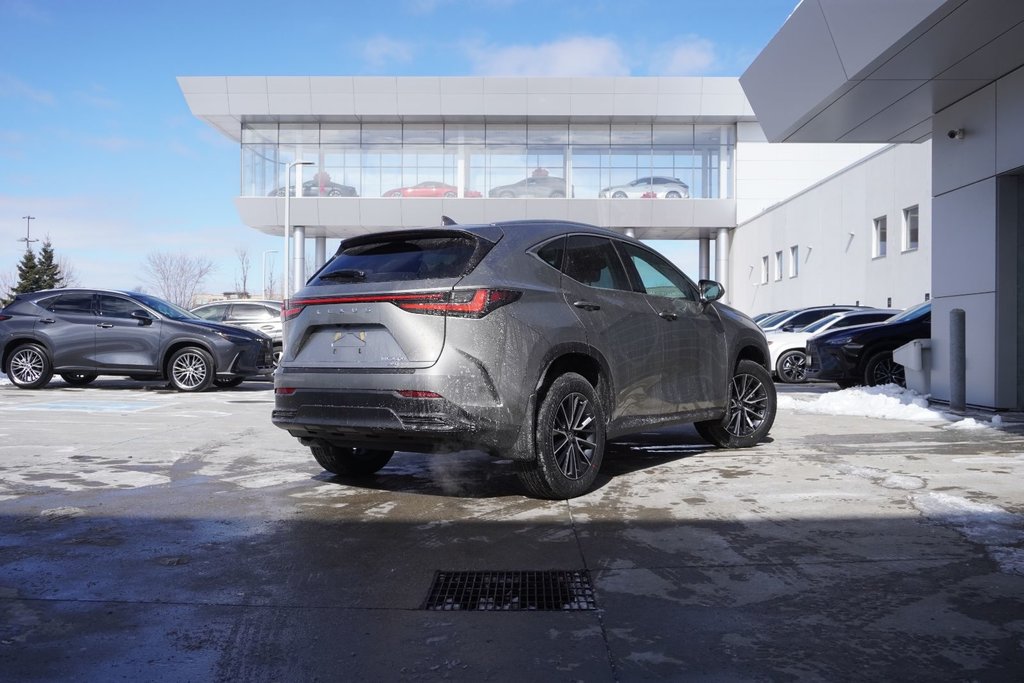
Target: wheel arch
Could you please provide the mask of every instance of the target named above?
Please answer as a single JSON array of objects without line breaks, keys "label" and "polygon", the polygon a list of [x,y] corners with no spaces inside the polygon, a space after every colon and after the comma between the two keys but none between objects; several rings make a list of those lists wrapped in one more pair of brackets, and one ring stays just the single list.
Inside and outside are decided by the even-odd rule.
[{"label": "wheel arch", "polygon": [[559,349],[554,349],[544,364],[535,392],[537,397],[535,405],[540,402],[556,378],[568,372],[574,372],[581,375],[594,387],[605,411],[606,419],[611,413],[614,406],[614,394],[609,366],[605,358],[592,348],[584,345],[572,345]]},{"label": "wheel arch", "polygon": [[734,359],[732,367],[736,368],[742,360],[750,360],[756,362],[771,373],[773,369],[769,366],[770,362],[770,355],[763,349],[757,345],[753,344],[745,344],[738,349]]},{"label": "wheel arch", "polygon": [[20,346],[27,343],[35,344],[43,348],[52,363],[53,355],[53,351],[47,343],[37,338],[29,336],[20,336],[10,340],[4,347],[0,353],[0,370],[6,373],[8,360],[13,351]]},{"label": "wheel arch", "polygon": [[190,339],[173,342],[165,349],[160,366],[164,378],[170,377],[169,366],[171,357],[178,351],[184,348],[195,347],[202,349],[210,356],[213,367],[214,375],[217,371],[217,358],[212,348],[207,344],[197,340]]}]

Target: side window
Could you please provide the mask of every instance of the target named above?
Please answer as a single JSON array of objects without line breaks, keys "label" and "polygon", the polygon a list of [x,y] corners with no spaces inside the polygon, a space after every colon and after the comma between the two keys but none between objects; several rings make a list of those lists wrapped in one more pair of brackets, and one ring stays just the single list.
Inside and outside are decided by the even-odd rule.
[{"label": "side window", "polygon": [[66,313],[89,314],[93,314],[93,295],[90,293],[67,293],[50,300],[47,310],[58,313]]},{"label": "side window", "polygon": [[101,315],[106,317],[125,318],[129,318],[132,311],[142,309],[141,305],[130,300],[114,296],[106,295],[99,295],[99,310]]},{"label": "side window", "polygon": [[629,291],[630,287],[623,265],[610,240],[606,238],[584,235],[569,235],[566,240],[563,272],[569,277],[581,283],[595,288],[624,290]]},{"label": "side window", "polygon": [[231,313],[231,319],[263,321],[276,319],[279,316],[272,315],[266,307],[258,304],[234,304]]},{"label": "side window", "polygon": [[209,306],[195,312],[196,315],[207,320],[218,321],[222,320],[226,317],[227,305],[217,305],[215,306]]},{"label": "side window", "polygon": [[666,260],[658,255],[640,248],[633,244],[622,242],[620,244],[635,269],[645,292],[650,295],[682,300],[697,301],[699,297],[693,285]]},{"label": "side window", "polygon": [[537,256],[546,263],[557,270],[561,270],[563,262],[565,247],[565,237],[559,237],[541,246],[536,252]]}]

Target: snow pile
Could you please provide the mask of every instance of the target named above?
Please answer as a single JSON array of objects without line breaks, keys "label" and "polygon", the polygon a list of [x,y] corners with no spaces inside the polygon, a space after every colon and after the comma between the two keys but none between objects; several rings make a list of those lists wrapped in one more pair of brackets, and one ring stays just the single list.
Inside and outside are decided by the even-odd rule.
[{"label": "snow pile", "polygon": [[810,400],[801,400],[785,395],[778,396],[778,407],[808,413],[830,415],[868,417],[886,419],[921,421],[940,421],[945,419],[940,413],[929,408],[927,400],[912,390],[904,389],[894,384],[872,387],[858,387],[822,394]]},{"label": "snow pile", "polygon": [[[978,421],[973,418],[964,418],[964,419],[946,426],[943,428],[949,430],[970,431],[988,429],[990,425]],[[993,420],[993,424],[999,424],[994,419]]]}]

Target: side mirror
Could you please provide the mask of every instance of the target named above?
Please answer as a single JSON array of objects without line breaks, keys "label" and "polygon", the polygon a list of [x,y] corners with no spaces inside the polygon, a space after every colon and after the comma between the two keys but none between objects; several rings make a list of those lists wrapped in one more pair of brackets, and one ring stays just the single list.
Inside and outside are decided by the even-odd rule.
[{"label": "side mirror", "polygon": [[701,305],[705,305],[718,300],[724,295],[725,291],[723,286],[719,282],[711,280],[700,280],[698,285]]},{"label": "side mirror", "polygon": [[143,326],[152,324],[154,320],[150,313],[142,309],[136,309],[130,312],[130,317],[140,322]]}]

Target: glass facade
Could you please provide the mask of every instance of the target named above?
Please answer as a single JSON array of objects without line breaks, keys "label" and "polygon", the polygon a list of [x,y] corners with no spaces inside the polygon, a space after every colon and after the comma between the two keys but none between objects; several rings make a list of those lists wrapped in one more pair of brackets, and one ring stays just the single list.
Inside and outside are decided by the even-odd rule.
[{"label": "glass facade", "polygon": [[357,123],[244,123],[241,144],[241,196],[284,196],[287,164],[300,159],[314,163],[302,169],[302,195],[341,197],[530,197],[733,198],[733,162],[736,138],[734,125],[568,124],[529,124],[489,123],[467,124]]}]

